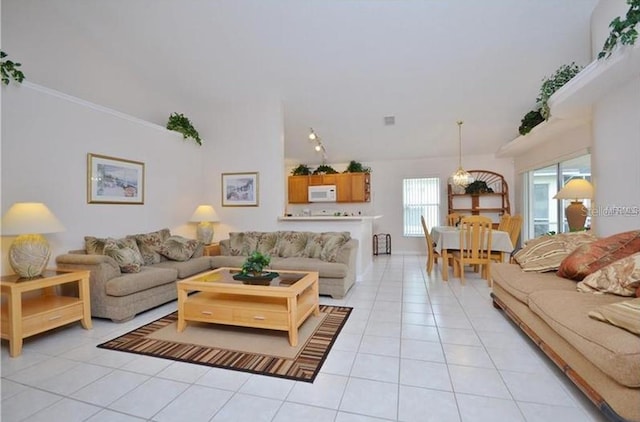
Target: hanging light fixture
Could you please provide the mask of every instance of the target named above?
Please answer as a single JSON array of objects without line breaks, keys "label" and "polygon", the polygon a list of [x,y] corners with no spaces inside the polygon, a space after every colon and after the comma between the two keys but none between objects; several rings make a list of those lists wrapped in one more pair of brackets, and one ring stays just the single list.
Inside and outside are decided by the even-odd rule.
[{"label": "hanging light fixture", "polygon": [[314,132],[313,128],[310,128],[310,133],[308,137],[310,141],[314,142],[315,144],[314,148],[316,152],[322,153],[323,159],[323,163],[327,158],[326,149],[319,136]]},{"label": "hanging light fixture", "polygon": [[459,166],[457,170],[451,177],[452,183],[457,186],[465,187],[472,183],[474,179],[471,174],[464,170],[462,166],[462,151],[461,128],[464,121],[457,121],[459,134]]}]

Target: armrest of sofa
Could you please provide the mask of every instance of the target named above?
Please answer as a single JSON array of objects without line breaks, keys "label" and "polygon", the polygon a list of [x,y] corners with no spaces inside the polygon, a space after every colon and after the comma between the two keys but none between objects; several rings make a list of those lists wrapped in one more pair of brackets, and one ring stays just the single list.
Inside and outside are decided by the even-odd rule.
[{"label": "armrest of sofa", "polygon": [[336,261],[347,265],[351,268],[355,269],[357,256],[357,252],[359,244],[358,239],[350,238],[346,243],[341,246],[336,257]]},{"label": "armrest of sofa", "polygon": [[90,279],[91,291],[104,292],[105,288],[106,282],[121,275],[119,266],[114,259],[108,256],[78,253],[70,253],[57,256],[56,261],[57,267],[61,269],[80,270],[90,270]]}]

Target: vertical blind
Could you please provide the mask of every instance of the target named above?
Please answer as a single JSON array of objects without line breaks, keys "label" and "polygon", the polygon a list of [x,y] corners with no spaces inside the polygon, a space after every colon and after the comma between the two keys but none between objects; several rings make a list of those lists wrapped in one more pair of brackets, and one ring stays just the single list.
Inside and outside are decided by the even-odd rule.
[{"label": "vertical blind", "polygon": [[424,216],[428,229],[438,224],[439,218],[440,192],[440,178],[412,178],[403,180],[403,236],[424,236],[420,218]]}]

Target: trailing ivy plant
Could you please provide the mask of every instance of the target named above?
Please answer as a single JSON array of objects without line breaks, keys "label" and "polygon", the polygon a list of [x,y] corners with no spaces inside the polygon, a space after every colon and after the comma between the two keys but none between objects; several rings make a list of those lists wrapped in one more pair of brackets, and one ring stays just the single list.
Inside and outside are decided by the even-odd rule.
[{"label": "trailing ivy plant", "polygon": [[545,120],[548,120],[550,116],[550,109],[548,103],[549,97],[580,72],[583,66],[576,65],[574,61],[570,64],[560,66],[552,76],[543,79],[543,82],[541,86],[539,95],[535,101],[540,104],[540,113]]},{"label": "trailing ivy plant", "polygon": [[624,20],[619,16],[612,20],[609,26],[611,29],[609,36],[605,41],[602,51],[598,55],[598,59],[609,57],[617,44],[626,45],[634,45],[638,35],[637,26],[638,22],[640,22],[640,0],[626,0],[630,7]]},{"label": "trailing ivy plant", "polygon": [[12,79],[21,84],[25,77],[23,72],[18,69],[21,65],[21,63],[14,62],[10,60],[4,60],[7,55],[4,51],[0,51],[0,67],[2,82],[6,85],[8,85],[11,79]]},{"label": "trailing ivy plant", "polygon": [[522,120],[519,128],[519,132],[521,135],[525,135],[531,131],[534,127],[541,123],[545,120],[541,113],[540,109],[536,109],[538,110],[533,110],[527,113]]},{"label": "trailing ivy plant", "polygon": [[166,128],[169,130],[177,131],[183,135],[184,139],[191,138],[199,145],[202,145],[202,141],[198,132],[193,126],[189,119],[180,113],[174,113],[170,115]]}]

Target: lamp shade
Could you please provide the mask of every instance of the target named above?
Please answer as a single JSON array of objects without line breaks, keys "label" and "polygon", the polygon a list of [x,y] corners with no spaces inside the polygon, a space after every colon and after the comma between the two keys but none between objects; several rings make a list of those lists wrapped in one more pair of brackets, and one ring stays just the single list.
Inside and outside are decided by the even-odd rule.
[{"label": "lamp shade", "polygon": [[61,232],[65,230],[63,225],[47,207],[44,203],[14,203],[9,209],[2,218],[2,235],[40,234]]},{"label": "lamp shade", "polygon": [[190,221],[195,222],[218,222],[219,218],[213,206],[209,205],[199,205],[196,209],[191,218]]},{"label": "lamp shade", "polygon": [[593,199],[593,188],[592,184],[588,181],[584,179],[572,179],[553,197],[556,199],[570,199],[576,201],[580,199]]}]

